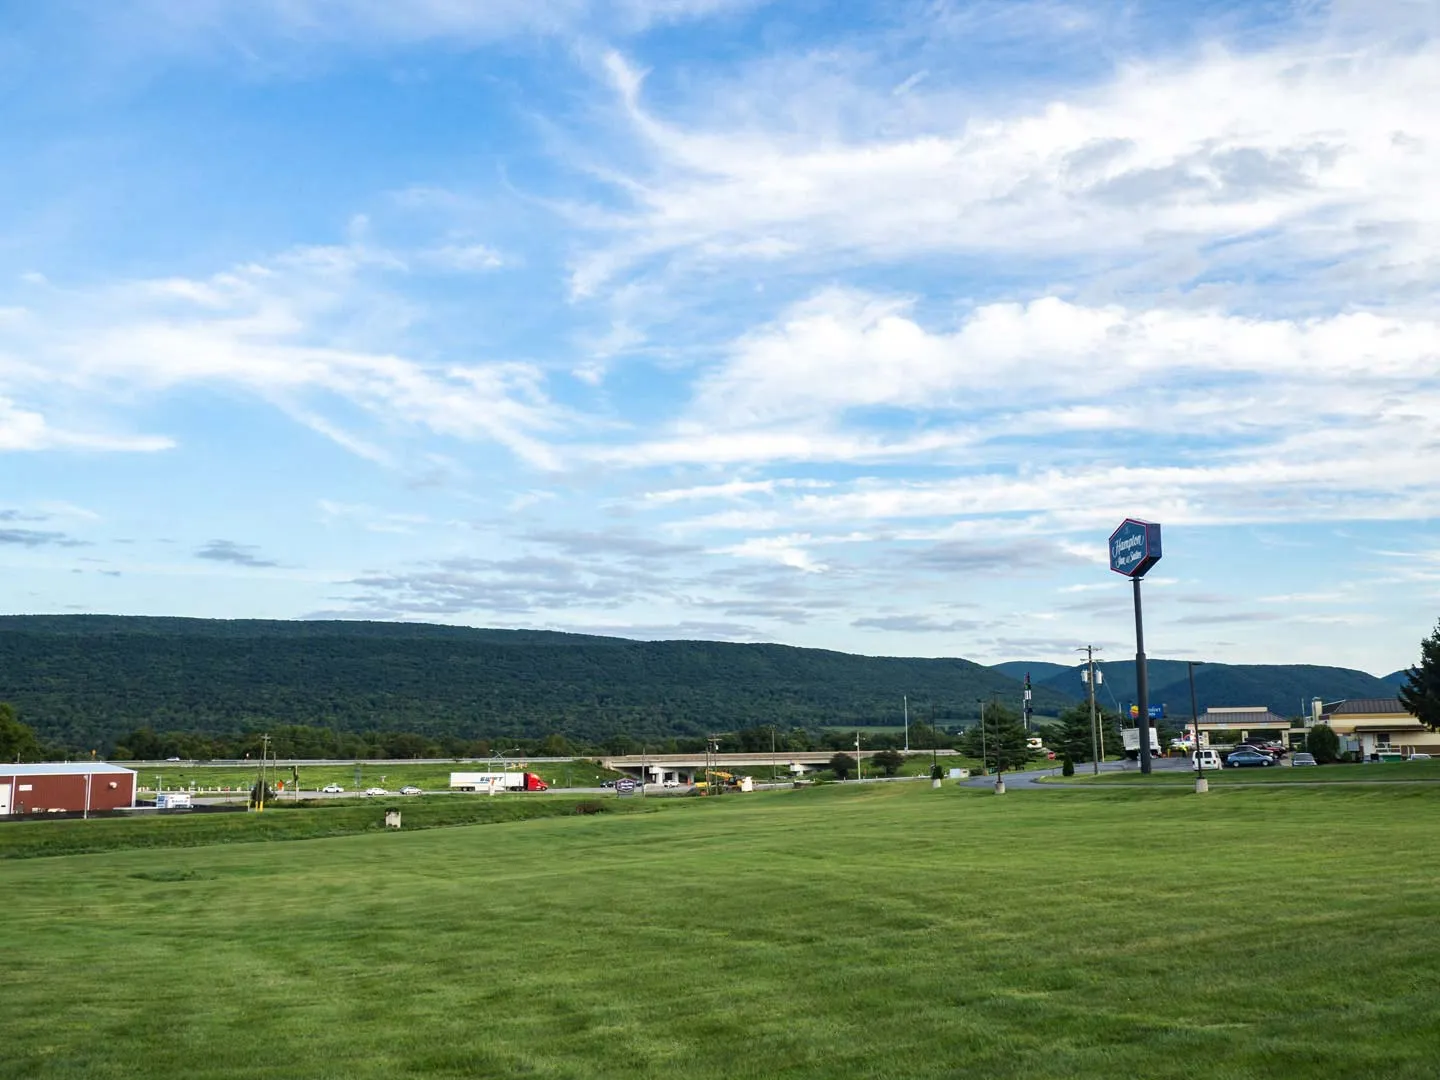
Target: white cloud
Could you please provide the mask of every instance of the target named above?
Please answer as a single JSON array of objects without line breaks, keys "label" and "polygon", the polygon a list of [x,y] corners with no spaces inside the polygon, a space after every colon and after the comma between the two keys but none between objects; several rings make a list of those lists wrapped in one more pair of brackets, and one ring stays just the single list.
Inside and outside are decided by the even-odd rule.
[{"label": "white cloud", "polygon": [[42,413],[17,406],[13,400],[0,395],[0,452],[13,451],[68,450],[151,452],[169,449],[175,444],[169,438],[158,436],[119,435],[93,431],[77,431],[53,427]]},{"label": "white cloud", "polygon": [[[1331,268],[1327,292],[1432,283],[1440,264],[1440,199],[1427,179],[1440,170],[1440,114],[1429,104],[1440,98],[1440,43],[1404,25],[1392,42],[1333,28],[1253,54],[1210,48],[1191,60],[1129,63],[1099,87],[1058,95],[1043,107],[982,115],[944,88],[925,98],[920,87],[894,98],[884,85],[840,94],[802,82],[743,111],[745,126],[724,127],[699,107],[665,120],[641,103],[642,74],[617,56],[608,65],[644,163],[618,170],[617,196],[631,208],[623,227],[576,265],[574,287],[583,295],[655,257],[753,260],[755,248],[841,263],[896,260],[947,252],[1016,255],[1038,260],[1105,257],[1116,271],[1129,259],[1153,269],[1164,253],[1186,253],[1184,268],[1150,287],[1186,281],[1207,266],[1242,266],[1260,257],[1292,265],[1344,257],[1348,265]],[[798,112],[811,122],[801,131],[784,121]],[[827,118],[824,100],[839,100]],[[595,221],[608,230],[613,214]]]},{"label": "white cloud", "polygon": [[[372,283],[367,273],[396,268],[399,260],[386,252],[368,249],[308,247],[284,253],[268,263],[244,265],[203,279],[173,278],[133,281],[93,293],[58,293],[44,316],[18,329],[10,349],[0,329],[0,390],[25,400],[79,394],[98,402],[118,392],[159,394],[192,384],[226,384],[247,390],[357,454],[385,465],[392,459],[383,445],[386,429],[409,428],[442,437],[498,443],[530,465],[549,468],[558,460],[546,441],[567,415],[547,398],[542,370],[520,362],[467,363],[423,362],[377,346],[391,338],[401,342],[410,316],[405,303]],[[169,443],[42,433],[40,414],[13,412],[5,427],[9,443],[90,445],[96,448],[157,448]],[[361,411],[376,434],[357,434],[335,417],[338,405]],[[357,336],[374,345],[359,348],[349,342]]]}]

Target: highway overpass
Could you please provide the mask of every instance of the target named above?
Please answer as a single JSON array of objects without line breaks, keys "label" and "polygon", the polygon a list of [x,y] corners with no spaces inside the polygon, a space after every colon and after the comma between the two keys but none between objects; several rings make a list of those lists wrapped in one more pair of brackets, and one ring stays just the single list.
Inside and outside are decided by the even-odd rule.
[{"label": "highway overpass", "polygon": [[[763,777],[771,773],[797,775],[827,766],[837,750],[803,752],[793,751],[730,753],[711,754],[673,754],[617,755],[601,757],[601,767],[624,773],[647,783],[662,784],[668,780],[690,785],[709,767],[728,772],[742,772]],[[945,757],[955,755],[956,751],[947,749],[935,751],[912,751],[910,756],[927,756],[933,753]]]}]

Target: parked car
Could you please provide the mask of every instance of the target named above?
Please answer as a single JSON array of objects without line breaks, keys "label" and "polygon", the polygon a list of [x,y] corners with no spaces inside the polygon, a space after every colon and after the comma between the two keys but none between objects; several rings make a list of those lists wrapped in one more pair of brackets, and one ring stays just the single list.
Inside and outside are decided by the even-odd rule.
[{"label": "parked car", "polygon": [[1413,761],[1426,761],[1431,760],[1431,756],[1429,753],[1419,752],[1412,752],[1409,756],[1408,760]]},{"label": "parked car", "polygon": [[680,781],[672,779],[668,779],[663,781],[662,787],[667,788],[677,788],[681,786]]},{"label": "parked car", "polygon": [[1242,743],[1234,748],[1238,751],[1250,751],[1265,754],[1273,758],[1278,756],[1275,750],[1264,744],[1258,743]]},{"label": "parked car", "polygon": [[1265,740],[1251,739],[1245,744],[1262,751],[1270,753],[1278,757],[1287,755],[1289,751],[1284,744],[1270,740]]},{"label": "parked car", "polygon": [[614,788],[616,785],[616,781],[612,779],[608,779],[603,781],[601,786],[605,788]]},{"label": "parked car", "polygon": [[1291,763],[1293,767],[1316,766],[1319,764],[1311,753],[1298,752],[1292,755]]},{"label": "parked car", "polygon": [[332,794],[343,793],[345,789],[342,786],[332,783],[325,786],[321,789],[323,793]]},{"label": "parked car", "polygon": [[420,787],[412,785],[408,785],[401,788],[399,793],[406,796],[415,795],[420,795],[423,793]]},{"label": "parked car", "polygon": [[1269,754],[1249,748],[1235,750],[1225,758],[1225,766],[1230,768],[1247,767],[1266,767],[1275,765],[1276,761],[1275,757]]},{"label": "parked car", "polygon": [[377,796],[384,796],[389,794],[385,788],[381,787],[371,787],[365,790],[364,795],[372,797]]}]

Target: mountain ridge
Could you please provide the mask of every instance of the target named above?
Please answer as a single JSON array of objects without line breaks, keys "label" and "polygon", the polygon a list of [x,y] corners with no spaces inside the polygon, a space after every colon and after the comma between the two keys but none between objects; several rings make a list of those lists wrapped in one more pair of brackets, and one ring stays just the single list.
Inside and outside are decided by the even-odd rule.
[{"label": "mountain ridge", "polygon": [[[42,737],[74,747],[112,746],[135,728],[231,735],[269,725],[302,724],[349,732],[406,731],[433,737],[535,737],[556,733],[592,743],[621,732],[636,738],[692,736],[753,726],[899,725],[907,696],[912,721],[966,722],[977,713],[977,699],[1019,704],[1021,684],[967,659],[873,657],[783,645],[688,641],[647,641],[539,630],[507,630],[390,622],[225,620],[90,615],[0,616],[0,700],[10,701]],[[1070,699],[1041,687],[1034,693],[1037,715],[1055,715]]]}]

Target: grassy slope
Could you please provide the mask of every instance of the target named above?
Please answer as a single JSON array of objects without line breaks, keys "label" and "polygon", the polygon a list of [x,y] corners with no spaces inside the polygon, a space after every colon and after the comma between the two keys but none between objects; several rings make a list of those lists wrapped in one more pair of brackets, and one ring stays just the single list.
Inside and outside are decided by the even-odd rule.
[{"label": "grassy slope", "polygon": [[577,803],[600,803],[607,812],[638,812],[651,808],[656,800],[514,794],[493,796],[478,795],[342,800],[275,804],[262,813],[183,813],[154,816],[56,820],[26,819],[0,824],[0,860],[101,852],[140,848],[174,848],[314,839],[383,831],[384,810],[400,809],[406,830],[505,822],[573,814]]},{"label": "grassy slope", "polygon": [[[407,785],[419,786],[428,791],[448,789],[450,772],[478,772],[501,771],[501,765],[483,761],[387,765],[371,762],[361,762],[360,783],[356,785],[356,768],[354,764],[300,766],[302,790],[313,791],[333,782],[350,791],[363,790],[371,785],[384,786],[393,791]],[[255,766],[236,767],[146,764],[136,767],[139,785],[154,790],[158,779],[165,789],[229,787],[246,790],[255,783],[258,774]],[[592,787],[620,774],[599,768],[596,762],[581,759],[571,762],[523,762],[523,770],[535,773],[556,787]],[[271,784],[283,780],[288,790],[292,785],[290,766],[270,766]],[[511,759],[512,772],[522,765]]]},{"label": "grassy slope", "polygon": [[[1440,803],[1428,788],[1220,791],[1204,801],[1161,790],[992,795],[951,787],[890,785],[681,802],[657,814],[525,821],[501,828],[450,829],[294,843],[44,859],[6,865],[0,951],[9,960],[0,1077],[347,1077],[848,1077],[1431,1077],[1437,1029],[1433,870],[1440,848]],[[1237,835],[1263,842],[1263,858],[1237,857]]]}]

